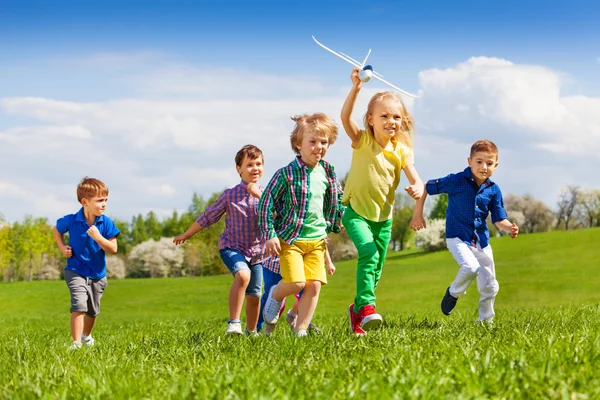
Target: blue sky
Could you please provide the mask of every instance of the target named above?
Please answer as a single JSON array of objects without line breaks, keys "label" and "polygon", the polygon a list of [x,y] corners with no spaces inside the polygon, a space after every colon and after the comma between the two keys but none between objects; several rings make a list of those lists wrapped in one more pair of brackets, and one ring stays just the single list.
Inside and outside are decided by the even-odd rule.
[{"label": "blue sky", "polygon": [[[291,114],[323,110],[336,119],[350,84],[348,65],[317,47],[311,40],[311,34],[330,47],[359,59],[371,48],[370,63],[390,81],[407,90],[423,94],[409,105],[417,120],[416,167],[424,180],[462,169],[470,143],[485,136],[497,142],[501,150],[501,165],[495,177],[506,193],[532,194],[552,206],[563,185],[577,184],[584,188],[600,188],[600,181],[588,166],[598,159],[599,132],[600,66],[600,4],[591,1],[569,2],[451,2],[431,1],[409,2],[364,1],[326,2],[143,2],[3,1],[0,6],[0,169],[0,210],[10,222],[29,214],[53,219],[77,208],[73,187],[84,174],[98,176],[111,186],[111,214],[123,218],[153,210],[163,214],[186,208],[194,191],[206,196],[238,181],[231,161],[238,147],[252,141],[265,149],[267,168],[263,181],[293,156],[287,144]],[[342,130],[339,141],[327,154],[342,175],[348,170],[351,151]],[[369,96],[386,87],[370,82],[361,95],[354,117],[360,119]]]}]

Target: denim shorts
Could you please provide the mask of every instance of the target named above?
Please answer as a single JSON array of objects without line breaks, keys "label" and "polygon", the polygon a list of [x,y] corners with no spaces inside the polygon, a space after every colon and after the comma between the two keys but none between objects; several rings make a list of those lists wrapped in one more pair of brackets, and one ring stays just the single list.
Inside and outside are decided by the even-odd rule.
[{"label": "denim shorts", "polygon": [[234,277],[238,271],[245,270],[250,270],[251,275],[250,280],[245,292],[248,295],[255,297],[260,297],[262,293],[263,267],[261,263],[251,265],[239,251],[230,248],[226,248],[219,251],[221,257],[224,263],[231,272]]}]

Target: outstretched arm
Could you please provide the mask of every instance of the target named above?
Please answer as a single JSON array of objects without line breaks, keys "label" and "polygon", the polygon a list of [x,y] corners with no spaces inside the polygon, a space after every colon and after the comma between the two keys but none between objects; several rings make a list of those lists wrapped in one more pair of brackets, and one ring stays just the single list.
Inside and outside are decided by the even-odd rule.
[{"label": "outstretched arm", "polygon": [[416,170],[414,165],[407,165],[403,170],[405,174],[411,185],[405,187],[405,191],[414,199],[416,200],[420,199],[423,195],[425,191],[425,187]]},{"label": "outstretched arm", "polygon": [[511,238],[515,238],[518,236],[519,230],[518,226],[514,223],[511,223],[508,219],[504,219],[502,220],[495,223],[495,224],[497,228],[506,232],[510,234]]},{"label": "outstretched arm", "polygon": [[182,244],[193,236],[193,235],[197,233],[203,229],[201,225],[196,221],[185,231],[185,232],[177,236],[173,239],[173,244],[178,245]]},{"label": "outstretched arm", "polygon": [[414,213],[413,218],[410,224],[411,229],[415,231],[426,228],[426,221],[423,216],[424,203],[427,197],[427,192],[425,188],[423,190],[423,194],[417,201],[414,209]]},{"label": "outstretched arm", "polygon": [[356,122],[352,117],[352,114],[358,94],[362,86],[362,82],[358,76],[360,69],[355,67],[350,75],[353,85],[343,106],[341,113],[341,118],[342,124],[347,134],[351,140],[353,147],[357,146],[360,140],[361,134],[360,128]]}]

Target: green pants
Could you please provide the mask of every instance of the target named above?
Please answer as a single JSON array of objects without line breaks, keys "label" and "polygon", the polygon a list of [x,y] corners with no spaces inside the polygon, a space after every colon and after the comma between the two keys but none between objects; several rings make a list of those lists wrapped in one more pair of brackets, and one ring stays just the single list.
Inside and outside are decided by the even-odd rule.
[{"label": "green pants", "polygon": [[383,265],[385,261],[388,245],[391,237],[392,219],[381,222],[375,222],[367,220],[359,215],[349,206],[348,206],[343,216],[343,224],[350,238],[356,247],[358,252],[358,261],[356,275],[356,296],[354,302],[354,309],[357,313],[360,308],[366,305],[371,305],[375,306],[375,290],[380,279]]}]

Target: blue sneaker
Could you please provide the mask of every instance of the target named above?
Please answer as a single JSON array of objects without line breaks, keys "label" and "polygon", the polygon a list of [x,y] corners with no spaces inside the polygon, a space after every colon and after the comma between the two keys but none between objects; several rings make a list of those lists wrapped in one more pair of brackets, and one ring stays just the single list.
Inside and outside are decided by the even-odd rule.
[{"label": "blue sneaker", "polygon": [[444,296],[441,303],[441,309],[444,315],[450,315],[453,310],[455,307],[458,299],[451,295],[449,291],[450,287],[448,287]]}]

